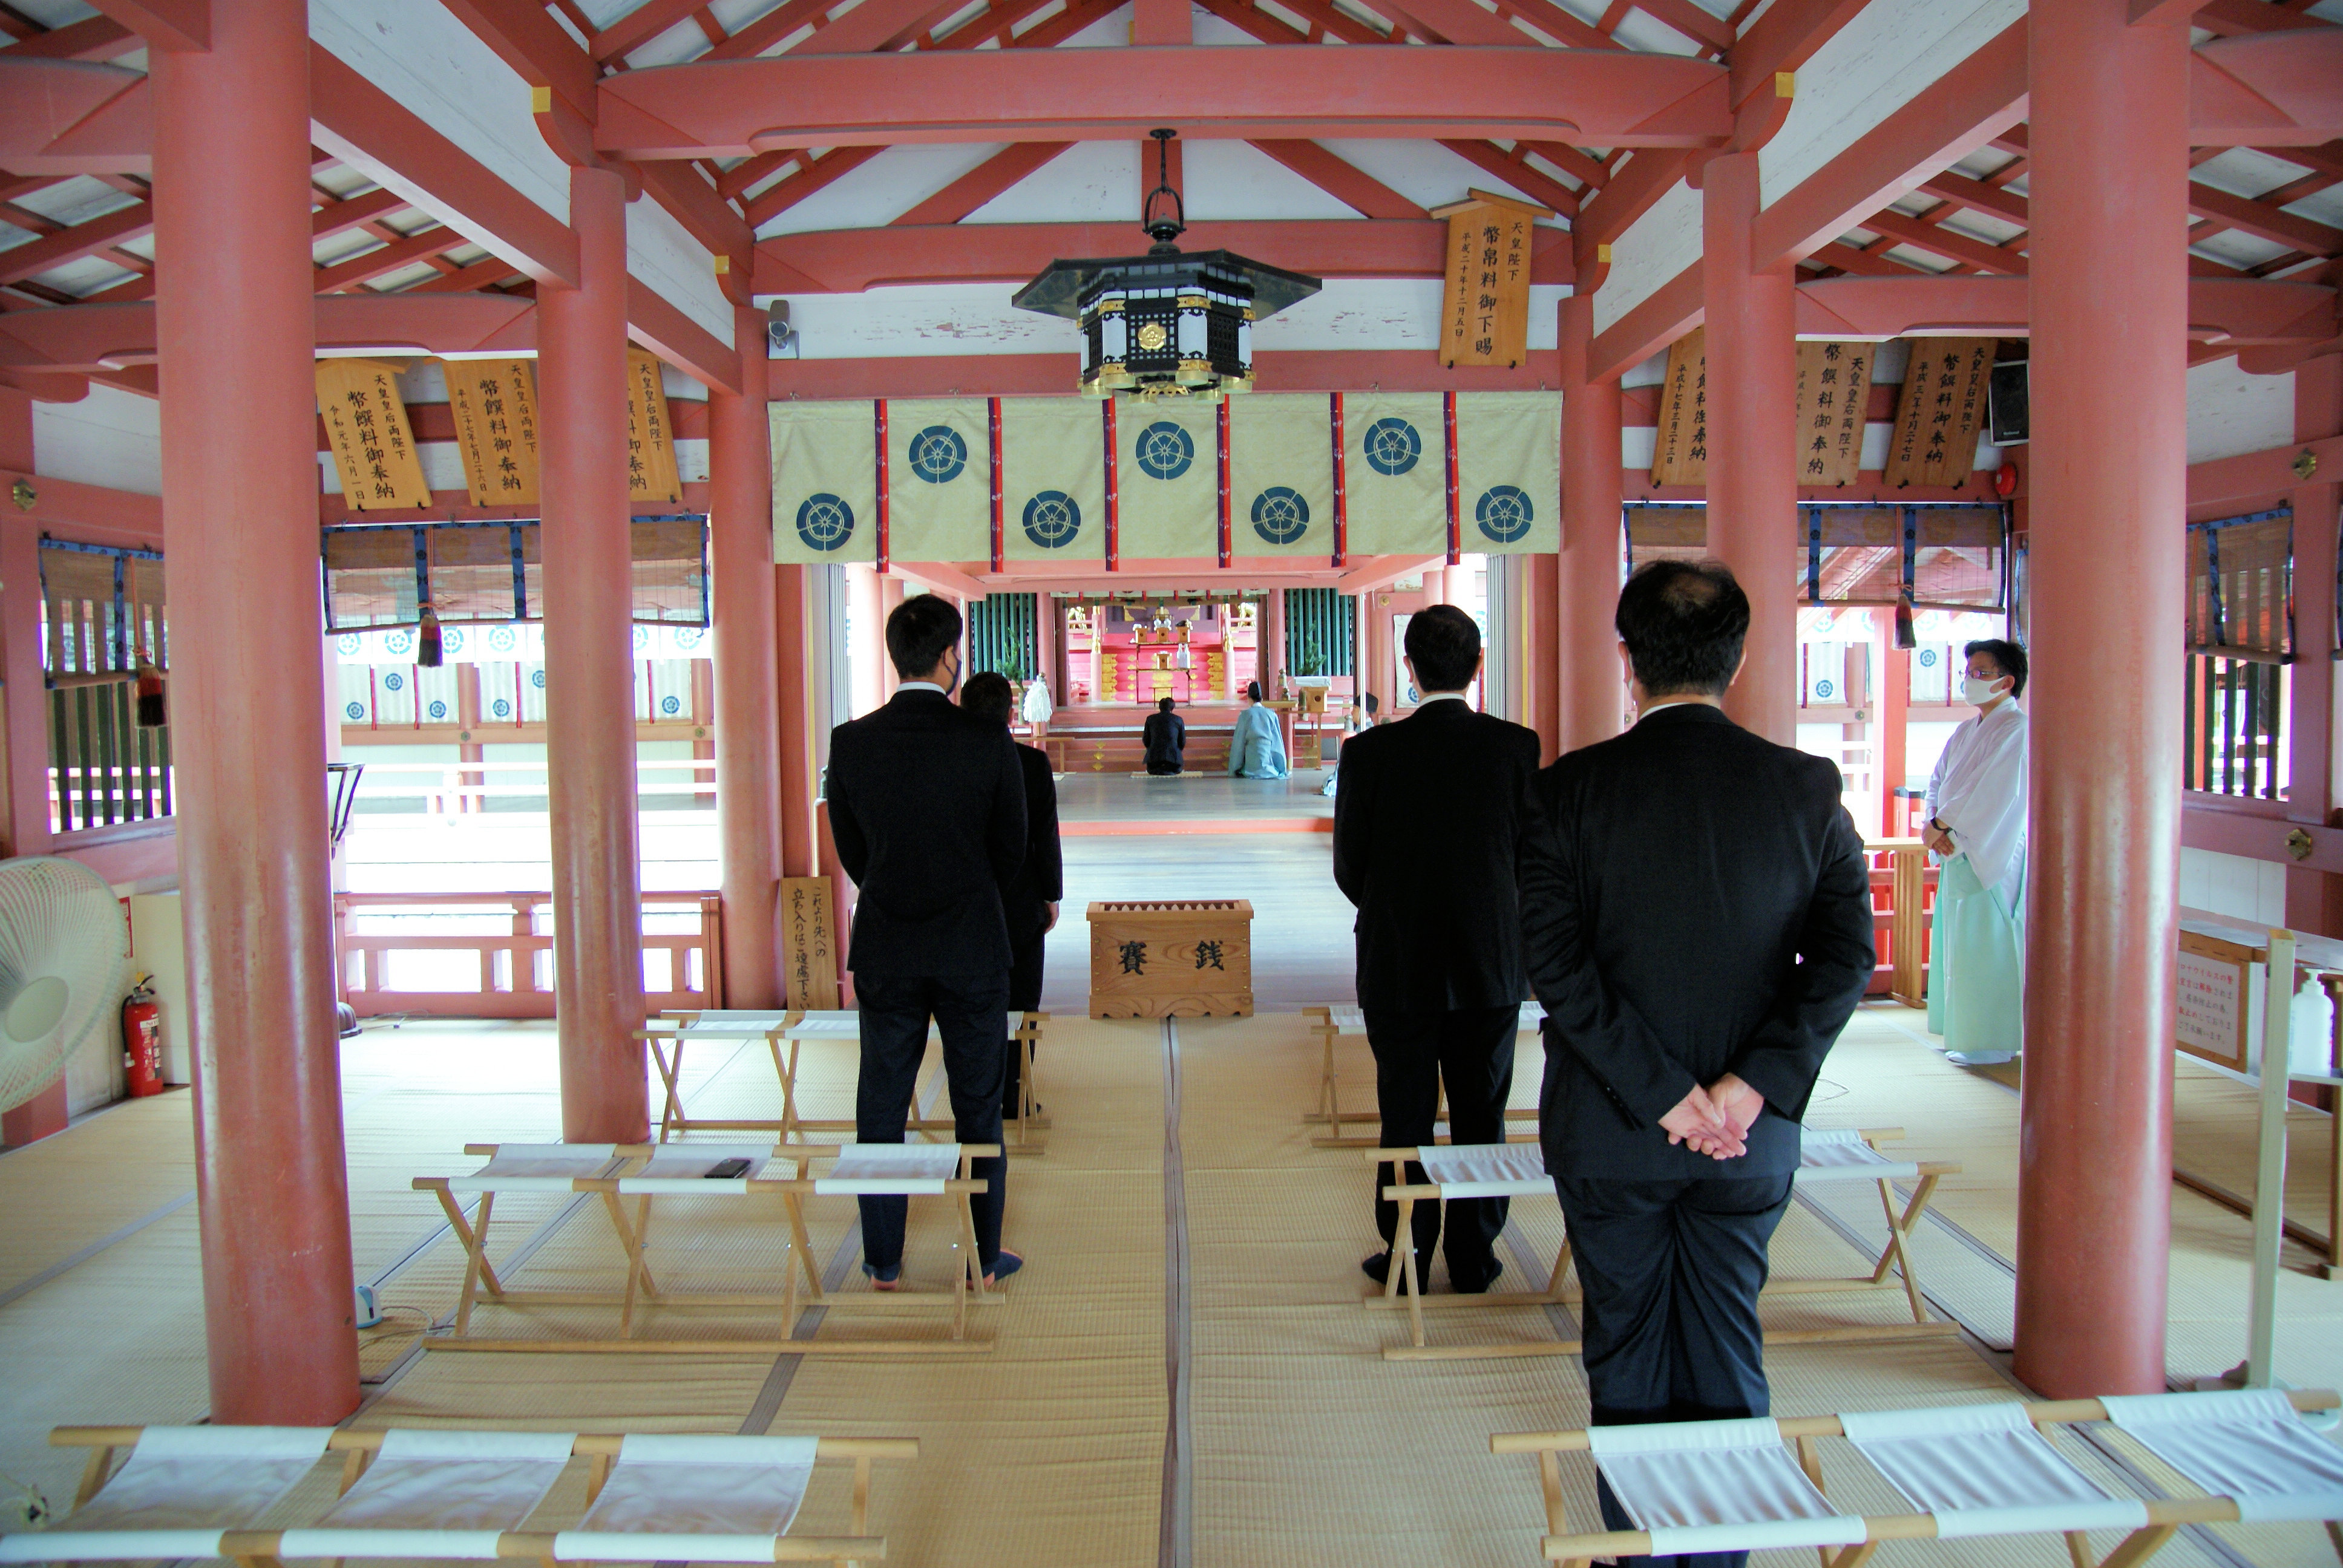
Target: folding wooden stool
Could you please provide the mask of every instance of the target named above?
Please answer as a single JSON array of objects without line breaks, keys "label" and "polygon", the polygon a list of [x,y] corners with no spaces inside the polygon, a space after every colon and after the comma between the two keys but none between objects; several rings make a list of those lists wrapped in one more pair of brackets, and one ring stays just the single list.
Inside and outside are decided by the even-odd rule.
[{"label": "folding wooden stool", "polygon": [[1033,1131],[1047,1131],[1051,1120],[1041,1111],[1038,1086],[1037,1049],[1051,1016],[1047,1011],[1022,1011],[1014,1037],[1021,1066],[1018,1114],[1007,1121],[1010,1152],[1039,1154],[1046,1151],[1046,1141],[1031,1138]]},{"label": "folding wooden stool", "polygon": [[[1577,1568],[1614,1557],[1814,1547],[1824,1568],[1860,1568],[1885,1542],[2061,1534],[2075,1568],[2138,1568],[2185,1526],[2202,1523],[2324,1522],[2331,1543],[2343,1553],[2343,1450],[2308,1432],[2296,1412],[2336,1407],[2333,1392],[2233,1391],[2033,1402],[1998,1402],[1926,1410],[1605,1427],[1493,1437],[1492,1452],[1535,1455],[1548,1517],[1543,1556]],[[2044,1431],[2064,1423],[2109,1422],[2207,1493],[2199,1497],[2115,1495],[2046,1442]],[[1862,1516],[1843,1512],[1825,1496],[1818,1439],[1842,1436],[1913,1511]],[[1588,1452],[1633,1529],[1573,1533],[1566,1512],[1560,1454]],[[2087,1532],[2114,1529],[2127,1533],[2105,1557],[2095,1559]]]},{"label": "folding wooden stool", "polygon": [[[806,1119],[798,1109],[796,1089],[803,1040],[839,1039],[859,1040],[860,1024],[858,1011],[704,1010],[663,1011],[650,1027],[635,1033],[649,1043],[665,1089],[659,1139],[663,1143],[676,1131],[771,1131],[784,1143],[795,1141],[809,1131],[855,1131],[853,1119]],[[679,1084],[684,1045],[692,1040],[719,1042],[764,1040],[771,1058],[783,1100],[781,1118],[695,1118],[685,1115]],[[953,1132],[957,1124],[945,1118],[910,1121],[909,1130],[923,1133]]]},{"label": "folding wooden stool", "polygon": [[[885,1540],[868,1533],[872,1462],[917,1457],[916,1439],[604,1435],[463,1429],[56,1427],[51,1446],[91,1449],[74,1513],[62,1530],[0,1535],[0,1562],[105,1561],[224,1556],[248,1568],[274,1568],[285,1559],[328,1558],[597,1563],[673,1559],[709,1562],[869,1562],[885,1558]],[[824,1462],[854,1465],[851,1535],[828,1538],[791,1534],[813,1467]],[[262,1530],[261,1522],[327,1453],[340,1455],[339,1493],[310,1524]],[[569,1529],[526,1529],[574,1458],[588,1461],[585,1512]],[[131,1456],[118,1471],[109,1471],[115,1452],[128,1447]]]},{"label": "folding wooden stool", "polygon": [[[1769,1344],[1898,1340],[1958,1332],[1957,1323],[1930,1318],[1906,1243],[1940,1179],[1961,1170],[1956,1162],[1893,1161],[1877,1151],[1876,1141],[1903,1137],[1901,1129],[1803,1131],[1799,1183],[1868,1181],[1877,1183],[1889,1237],[1867,1275],[1770,1279],[1761,1295],[1807,1294],[1896,1288],[1890,1270],[1897,1271],[1912,1313],[1911,1323],[1852,1324],[1767,1332]],[[1424,1331],[1424,1311],[1465,1311],[1577,1303],[1584,1292],[1565,1282],[1573,1249],[1565,1235],[1544,1290],[1424,1297],[1413,1248],[1393,1249],[1395,1262],[1382,1291],[1365,1298],[1369,1309],[1407,1311],[1411,1343],[1383,1347],[1385,1360],[1433,1360],[1578,1354],[1583,1342],[1572,1340],[1513,1343],[1429,1346]],[[1400,1207],[1394,1234],[1409,1235],[1414,1203],[1471,1198],[1555,1196],[1541,1150],[1534,1143],[1373,1151],[1373,1161],[1416,1161],[1425,1171],[1425,1182],[1386,1185],[1383,1194]],[[1891,1184],[1901,1179],[1917,1182],[1909,1202],[1898,1208]]]}]

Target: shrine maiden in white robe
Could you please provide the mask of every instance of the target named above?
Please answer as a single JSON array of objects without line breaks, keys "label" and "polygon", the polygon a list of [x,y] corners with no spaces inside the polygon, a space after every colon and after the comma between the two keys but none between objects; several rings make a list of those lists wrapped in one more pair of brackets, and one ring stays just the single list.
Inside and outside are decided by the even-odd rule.
[{"label": "shrine maiden in white robe", "polygon": [[1932,818],[1950,831],[1956,851],[1940,865],[1926,993],[1929,1031],[1942,1036],[1946,1052],[1989,1059],[2016,1054],[2022,1048],[2023,931],[2027,799],[2027,719],[2014,699],[2006,697],[1991,710],[1961,724],[1951,737],[1931,778],[1926,801]]}]

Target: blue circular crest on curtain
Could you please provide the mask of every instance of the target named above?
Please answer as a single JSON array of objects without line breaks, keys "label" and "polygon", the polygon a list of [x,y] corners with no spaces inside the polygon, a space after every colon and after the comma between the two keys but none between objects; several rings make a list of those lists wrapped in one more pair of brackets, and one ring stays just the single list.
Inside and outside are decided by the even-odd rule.
[{"label": "blue circular crest on curtain", "polygon": [[354,655],[359,652],[362,645],[360,638],[356,633],[344,633],[337,639],[337,651],[344,655]]},{"label": "blue circular crest on curtain", "polygon": [[1819,699],[1826,700],[1832,697],[1835,689],[1835,684],[1827,678],[1821,678],[1815,683],[1815,695]]},{"label": "blue circular crest on curtain", "polygon": [[386,674],[384,680],[385,689],[395,693],[405,688],[405,678],[400,673],[394,671]]},{"label": "blue circular crest on curtain", "polygon": [[1934,648],[1921,649],[1916,656],[1921,668],[1933,668],[1937,661],[1938,654]]},{"label": "blue circular crest on curtain", "polygon": [[1370,467],[1384,476],[1396,477],[1406,474],[1416,465],[1422,454],[1422,440],[1414,427],[1403,418],[1390,417],[1378,420],[1368,427],[1362,438],[1362,450]]},{"label": "blue circular crest on curtain", "polygon": [[531,672],[530,678],[530,683],[534,689],[541,690],[545,689],[547,682],[546,671],[540,668]]},{"label": "blue circular crest on curtain", "polygon": [[697,627],[678,628],[673,633],[674,646],[679,649],[689,649],[697,648],[706,634],[703,628]]},{"label": "blue circular crest on curtain", "polygon": [[632,651],[639,653],[646,651],[650,646],[650,631],[645,627],[638,625],[632,628]]},{"label": "blue circular crest on curtain", "polygon": [[1172,421],[1159,421],[1141,429],[1135,441],[1135,457],[1142,472],[1161,481],[1178,478],[1189,470],[1194,457],[1194,443],[1188,431]]},{"label": "blue circular crest on curtain", "polygon": [[427,711],[427,717],[435,720],[444,719],[447,716],[447,709],[444,700],[435,699],[428,704]]},{"label": "blue circular crest on curtain", "polygon": [[363,703],[357,701],[350,701],[344,709],[347,719],[353,721],[362,720],[366,716],[366,709]]},{"label": "blue circular crest on curtain", "polygon": [[491,715],[499,719],[510,717],[512,710],[510,701],[502,698],[497,698],[491,704]]},{"label": "blue circular crest on curtain", "polygon": [[1534,508],[1529,496],[1518,487],[1498,484],[1483,493],[1475,506],[1475,518],[1483,534],[1497,543],[1514,543],[1526,536],[1534,519]]},{"label": "blue circular crest on curtain", "polygon": [[459,652],[464,645],[464,634],[461,629],[454,628],[443,628],[443,655],[451,656]]},{"label": "blue circular crest on curtain", "polygon": [[384,645],[387,652],[394,656],[406,654],[413,645],[412,634],[404,630],[394,630],[386,636]]},{"label": "blue circular crest on curtain", "polygon": [[968,456],[965,439],[950,427],[940,425],[925,427],[911,437],[907,455],[910,467],[916,476],[929,483],[942,484],[958,477],[964,470]]},{"label": "blue circular crest on curtain", "polygon": [[1291,487],[1280,486],[1264,489],[1253,501],[1250,513],[1255,532],[1266,542],[1278,545],[1292,544],[1306,533],[1310,516],[1306,498]]},{"label": "blue circular crest on curtain", "polygon": [[660,711],[664,714],[672,716],[679,712],[680,708],[679,699],[675,696],[670,694],[662,698],[659,704]]},{"label": "blue circular crest on curtain", "polygon": [[1063,491],[1045,490],[1033,495],[1023,508],[1022,520],[1025,535],[1037,546],[1049,549],[1061,549],[1071,544],[1081,532],[1081,518],[1078,503]]},{"label": "blue circular crest on curtain", "polygon": [[795,526],[802,542],[810,549],[825,552],[840,549],[850,540],[856,522],[850,504],[834,494],[818,493],[809,496],[799,509]]},{"label": "blue circular crest on curtain", "polygon": [[518,646],[518,637],[515,629],[508,626],[499,626],[490,629],[488,635],[488,645],[491,652],[507,653],[511,651]]}]

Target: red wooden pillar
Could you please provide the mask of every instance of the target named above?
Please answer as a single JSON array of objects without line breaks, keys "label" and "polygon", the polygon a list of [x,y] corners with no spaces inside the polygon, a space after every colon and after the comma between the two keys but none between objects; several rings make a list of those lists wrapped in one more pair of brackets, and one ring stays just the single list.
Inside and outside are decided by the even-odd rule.
[{"label": "red wooden pillar", "polygon": [[171,562],[176,799],[195,1081],[198,1194],[212,1421],[219,1423],[333,1424],[357,1406],[358,1376],[332,964],[317,520],[307,17],[301,0],[253,0],[214,9],[207,53],[154,52],[155,172],[165,532]]},{"label": "red wooden pillar", "polygon": [[1563,533],[1559,653],[1564,688],[1559,746],[1565,752],[1611,738],[1622,729],[1626,694],[1618,657],[1614,620],[1622,563],[1622,512],[1621,393],[1617,380],[1590,381],[1585,359],[1593,335],[1592,295],[1563,299],[1559,327],[1563,386]]},{"label": "red wooden pillar", "polygon": [[1743,727],[1785,746],[1795,740],[1797,690],[1795,618],[1796,506],[1795,277],[1790,263],[1755,271],[1750,253],[1760,204],[1758,155],[1751,151],[1717,157],[1704,168],[1704,265],[1709,403],[1708,548],[1733,568],[1752,604],[1744,671],[1725,698],[1725,710]]},{"label": "red wooden pillar", "polygon": [[1540,553],[1523,557],[1524,622],[1520,656],[1523,665],[1523,713],[1522,721],[1540,735],[1542,765],[1552,762],[1557,755],[1563,720],[1561,685],[1561,559],[1559,555]]},{"label": "red wooden pillar", "polygon": [[2185,466],[2189,26],[2187,18],[2129,25],[2129,0],[2036,0],[2030,10],[2033,456],[2030,903],[2016,1270],[2016,1375],[2046,1398],[2161,1392],[2165,1385],[2183,667]]},{"label": "red wooden pillar", "polygon": [[625,194],[620,176],[606,169],[570,170],[570,221],[580,243],[580,286],[541,288],[538,302],[547,688],[555,970],[564,1139],[578,1142],[639,1141],[648,1132],[648,1095],[643,1044],[631,1037],[644,1023],[634,688],[628,453]]},{"label": "red wooden pillar", "polygon": [[[2292,671],[2291,701],[2287,719],[2290,760],[2288,815],[2295,821],[2324,825],[2335,802],[2335,661],[2321,656],[2336,628],[2337,523],[2343,486],[2329,472],[2297,485],[2292,494],[2295,563],[2293,578],[2295,623],[2300,646]],[[2295,439],[2305,444],[2343,434],[2343,358],[2329,354],[2295,367]],[[2295,929],[2331,936],[2343,932],[2343,877],[2291,865],[2287,869],[2287,922]]]},{"label": "red wooden pillar", "polygon": [[720,854],[726,1005],[737,1008],[771,1008],[782,1000],[778,956],[776,897],[781,854],[776,627],[764,317],[753,309],[736,307],[734,329],[743,384],[739,395],[710,389],[710,551],[716,718],[717,804]]},{"label": "red wooden pillar", "polygon": [[815,819],[817,737],[812,732],[812,699],[809,640],[810,623],[809,568],[801,565],[782,565],[775,568],[779,760],[779,778],[781,874],[787,878],[820,875]]}]

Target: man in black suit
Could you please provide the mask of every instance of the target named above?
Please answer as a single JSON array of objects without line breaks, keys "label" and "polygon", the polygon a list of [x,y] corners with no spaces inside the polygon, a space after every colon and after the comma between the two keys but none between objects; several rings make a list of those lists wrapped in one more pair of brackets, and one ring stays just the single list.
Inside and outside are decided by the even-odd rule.
[{"label": "man in black suit", "polygon": [[[1549,1012],[1539,1126],[1584,1292],[1584,1352],[1594,1425],[1747,1417],[1769,1412],[1756,1298],[1767,1274],[1767,1243],[1790,1199],[1804,1113],[1822,1063],[1875,971],[1874,918],[1860,837],[1843,806],[1834,764],[1749,734],[1725,717],[1718,702],[1740,668],[1750,616],[1747,598],[1722,564],[1660,561],[1638,569],[1622,590],[1615,618],[1640,719],[1625,735],[1566,755],[1537,778],[1542,825],[1523,880],[1523,923],[1532,982]],[[1745,1553],[1688,1554],[1685,1564],[1737,1568]],[[1611,1528],[1633,1528],[1605,1487],[1601,1499]]]},{"label": "man in black suit", "polygon": [[[1355,924],[1357,993],[1375,1060],[1383,1148],[1431,1144],[1443,1079],[1454,1142],[1503,1142],[1523,977],[1516,890],[1517,864],[1533,814],[1532,786],[1541,750],[1534,731],[1473,709],[1463,697],[1482,665],[1479,628],[1463,610],[1442,604],[1413,616],[1405,636],[1406,659],[1423,699],[1412,718],[1356,734],[1343,745],[1336,796],[1332,863],[1338,886],[1360,911]],[[1483,1292],[1503,1270],[1493,1251],[1509,1207],[1501,1198],[1457,1200],[1446,1204],[1444,1251],[1453,1289]],[[1363,1260],[1363,1271],[1381,1282],[1392,1266],[1397,1205],[1381,1195],[1393,1176],[1389,1163],[1377,1168],[1374,1212],[1386,1249]],[[1426,1281],[1443,1220],[1437,1205],[1419,1203],[1413,1212],[1418,1281]],[[1421,1167],[1408,1163],[1407,1180],[1423,1181]]]},{"label": "man in black suit", "polygon": [[1146,771],[1152,775],[1176,775],[1183,771],[1185,722],[1174,713],[1174,699],[1165,697],[1158,699],[1157,711],[1147,719],[1142,728]]},{"label": "man in black suit", "polygon": [[[1014,748],[1021,771],[1028,821],[1024,859],[1013,880],[1002,891],[1011,952],[1007,1008],[1011,1014],[1040,1010],[1044,976],[1045,936],[1057,923],[1062,891],[1062,863],[1051,766],[1045,751],[1019,743]],[[1006,677],[987,671],[969,678],[960,698],[961,708],[1006,729],[1011,721],[1013,694]],[[1007,1054],[1001,1103],[1004,1119],[1018,1115],[1022,1058],[1012,1039]]]},{"label": "man in black suit", "polygon": [[[960,679],[960,615],[946,598],[927,594],[907,599],[887,618],[885,643],[902,682],[889,704],[832,731],[826,799],[840,861],[859,887],[849,957],[862,1015],[856,1137],[862,1142],[901,1142],[931,1017],[940,1036],[958,1139],[964,1143],[999,1143],[1011,946],[1002,899],[1025,859],[1028,827],[1021,766],[1005,726],[954,706],[948,694]],[[900,1278],[907,1202],[901,1196],[860,1197],[865,1270],[881,1290],[893,1290]],[[1022,1259],[1000,1249],[1006,1161],[999,1158],[975,1161],[972,1173],[989,1184],[972,1201],[980,1260],[988,1280],[1015,1271]]]}]

